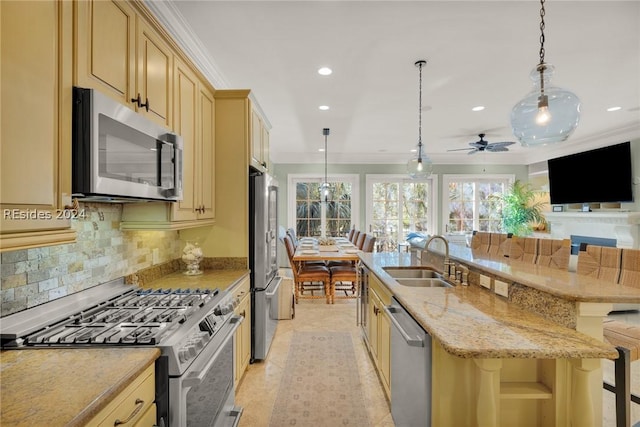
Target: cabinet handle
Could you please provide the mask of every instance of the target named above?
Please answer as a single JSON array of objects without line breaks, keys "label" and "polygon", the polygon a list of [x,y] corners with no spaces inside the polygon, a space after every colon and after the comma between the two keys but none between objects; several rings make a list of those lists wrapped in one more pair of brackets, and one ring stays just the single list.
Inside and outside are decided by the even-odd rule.
[{"label": "cabinet handle", "polygon": [[143,407],[145,402],[141,399],[137,398],[135,402],[136,406],[132,412],[129,416],[129,417],[122,421],[118,420],[117,418],[114,422],[114,426],[125,424],[132,420],[140,411]]},{"label": "cabinet handle", "polygon": [[142,103],[140,94],[138,93],[137,97],[135,98],[131,98],[131,102],[135,104],[137,104],[138,107],[145,107],[145,108],[148,113],[149,109],[149,102],[148,98],[145,98],[146,103]]},{"label": "cabinet handle", "polygon": [[239,314],[244,318],[246,318],[246,310],[244,310]]},{"label": "cabinet handle", "polygon": [[137,105],[138,106],[140,106],[141,101],[141,97],[139,93],[137,96],[137,98],[131,98],[131,102]]}]

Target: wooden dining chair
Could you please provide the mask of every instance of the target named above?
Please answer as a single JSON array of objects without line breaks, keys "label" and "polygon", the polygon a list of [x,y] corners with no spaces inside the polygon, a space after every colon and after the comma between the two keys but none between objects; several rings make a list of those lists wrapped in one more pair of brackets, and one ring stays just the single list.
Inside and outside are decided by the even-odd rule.
[{"label": "wooden dining chair", "polygon": [[356,230],[352,227],[349,232],[347,236],[347,238],[350,242]]},{"label": "wooden dining chair", "polygon": [[[298,303],[300,299],[318,299],[325,298],[328,304],[331,302],[331,274],[329,269],[324,266],[307,265],[304,263],[298,263],[293,260],[295,249],[291,237],[286,234],[284,241],[294,278],[295,296],[295,302]],[[314,294],[317,290],[318,295]]]},{"label": "wooden dining chair", "polygon": [[355,245],[356,245],[358,237],[359,237],[360,231],[356,230],[355,230],[350,240],[351,243]]},{"label": "wooden dining chair", "polygon": [[375,246],[376,242],[376,237],[370,234],[367,234],[365,240],[364,240],[362,248],[361,247],[362,252],[366,252],[370,253],[374,251]]},{"label": "wooden dining chair", "polygon": [[363,245],[367,235],[366,233],[360,233],[358,236],[357,241],[358,242],[354,243],[357,248],[361,250],[362,250]]}]

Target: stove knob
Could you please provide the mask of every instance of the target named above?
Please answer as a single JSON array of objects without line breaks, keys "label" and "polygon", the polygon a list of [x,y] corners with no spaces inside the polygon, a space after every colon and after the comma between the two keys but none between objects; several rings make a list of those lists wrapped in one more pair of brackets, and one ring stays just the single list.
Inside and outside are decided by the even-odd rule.
[{"label": "stove knob", "polygon": [[196,337],[195,339],[194,337],[193,343],[195,347],[197,350],[201,350],[204,346],[204,342],[205,344],[203,337]]},{"label": "stove knob", "polygon": [[213,311],[214,315],[219,316],[225,314],[222,310],[222,306],[216,306]]},{"label": "stove knob", "polygon": [[197,355],[197,350],[195,346],[196,345],[190,344],[186,346],[186,351],[187,351],[189,355],[189,360]]},{"label": "stove knob", "polygon": [[180,349],[178,355],[179,361],[183,363],[189,360],[189,356],[188,351],[183,348],[184,349]]}]

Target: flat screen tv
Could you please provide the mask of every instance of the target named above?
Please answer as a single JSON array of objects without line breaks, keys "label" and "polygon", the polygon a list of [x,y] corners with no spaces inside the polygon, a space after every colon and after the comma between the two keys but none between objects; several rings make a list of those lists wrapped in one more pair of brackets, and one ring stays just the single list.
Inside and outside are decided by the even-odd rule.
[{"label": "flat screen tv", "polygon": [[548,167],[550,191],[550,204],[558,204],[604,202],[633,202],[632,172],[630,142],[623,143],[548,160]]}]

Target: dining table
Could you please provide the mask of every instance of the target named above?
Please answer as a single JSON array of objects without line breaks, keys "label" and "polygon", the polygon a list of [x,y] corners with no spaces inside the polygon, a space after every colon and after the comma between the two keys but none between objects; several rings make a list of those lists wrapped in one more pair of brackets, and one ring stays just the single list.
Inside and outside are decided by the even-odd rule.
[{"label": "dining table", "polygon": [[359,261],[358,255],[361,251],[346,238],[334,238],[327,242],[321,240],[316,238],[301,238],[299,242],[293,257],[294,262],[319,261]]},{"label": "dining table", "polygon": [[[293,262],[297,264],[307,262],[322,261],[326,263],[333,261],[342,261],[353,262],[355,265],[360,259],[358,255],[361,251],[346,238],[316,239],[318,238],[300,238],[293,257]],[[334,293],[335,291],[333,286],[329,286],[327,292],[327,303],[332,303],[334,299]],[[360,280],[357,277],[356,281]]]}]

